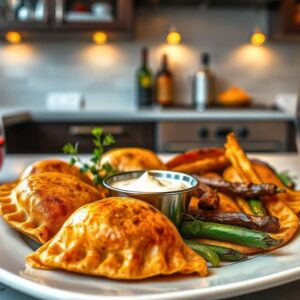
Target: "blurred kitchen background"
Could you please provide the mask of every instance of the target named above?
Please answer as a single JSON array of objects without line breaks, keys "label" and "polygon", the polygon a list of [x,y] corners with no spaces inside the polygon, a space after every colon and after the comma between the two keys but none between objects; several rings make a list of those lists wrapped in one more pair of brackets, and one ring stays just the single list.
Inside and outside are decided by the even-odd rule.
[{"label": "blurred kitchen background", "polygon": [[[89,131],[93,126],[100,125],[115,135],[119,146],[136,146],[150,148],[160,152],[178,152],[193,148],[222,145],[226,134],[231,130],[235,131],[246,150],[258,152],[296,152],[297,104],[300,86],[300,2],[296,0],[142,0],[83,1],[72,0],[0,0],[0,29],[1,33],[0,60],[0,102],[5,128],[8,153],[58,153],[65,142],[79,141],[83,152],[91,150]],[[143,56],[147,62],[146,75],[142,60]],[[167,55],[164,69],[163,54]]]}]

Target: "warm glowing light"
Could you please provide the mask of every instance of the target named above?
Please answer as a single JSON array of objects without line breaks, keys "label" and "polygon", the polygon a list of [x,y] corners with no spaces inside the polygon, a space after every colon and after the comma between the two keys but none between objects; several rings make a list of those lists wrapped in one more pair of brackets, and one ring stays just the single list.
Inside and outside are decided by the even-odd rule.
[{"label": "warm glowing light", "polygon": [[15,32],[11,31],[13,32],[7,32],[5,36],[6,39],[9,43],[14,44],[18,44],[22,42],[22,37],[20,33],[19,32]]},{"label": "warm glowing light", "polygon": [[98,69],[114,67],[114,71],[119,69],[114,66],[122,65],[122,61],[127,61],[125,60],[129,58],[124,57],[125,53],[120,48],[110,44],[106,44],[101,46],[95,45],[90,45],[84,48],[79,54],[79,60],[95,69],[99,70]]},{"label": "warm glowing light", "polygon": [[171,31],[167,34],[166,38],[166,42],[171,45],[177,45],[181,43],[181,34],[179,32],[175,31]]},{"label": "warm glowing light", "polygon": [[265,34],[261,31],[260,30],[256,30],[252,35],[251,38],[251,44],[255,46],[261,46],[265,43],[266,39],[266,38]]},{"label": "warm glowing light", "polygon": [[106,33],[104,32],[97,32],[95,33],[94,33],[92,38],[95,43],[99,45],[102,45],[106,43],[108,39],[108,37]]},{"label": "warm glowing light", "polygon": [[297,4],[295,14],[294,19],[297,24],[300,24],[300,4]]},{"label": "warm glowing light", "polygon": [[261,76],[266,72],[273,66],[273,67],[278,64],[280,60],[277,54],[273,49],[266,47],[260,47],[254,46],[250,44],[246,44],[230,52],[230,56],[227,56],[225,63],[226,66],[229,67],[233,65],[238,65],[241,71],[242,69],[249,74],[254,74],[256,77]]},{"label": "warm glowing light", "polygon": [[14,45],[10,44],[4,45],[3,46],[0,51],[0,58],[1,62],[10,68],[12,66],[21,66],[29,64],[33,62],[34,61],[36,61],[39,54],[36,50],[36,49],[29,45],[22,43],[23,44]]},{"label": "warm glowing light", "polygon": [[163,54],[167,54],[169,57],[169,62],[171,66],[173,65],[182,67],[186,70],[185,66],[193,63],[198,52],[194,52],[192,48],[187,46],[183,44],[178,45],[177,47],[173,47],[172,45],[166,44],[164,43],[153,49],[153,55],[160,61],[161,58]]}]

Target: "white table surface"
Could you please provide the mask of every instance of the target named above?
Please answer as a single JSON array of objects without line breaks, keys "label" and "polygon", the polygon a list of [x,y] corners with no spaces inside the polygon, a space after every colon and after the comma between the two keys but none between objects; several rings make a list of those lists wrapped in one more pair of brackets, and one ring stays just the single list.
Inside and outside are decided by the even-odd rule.
[{"label": "white table surface", "polygon": [[[48,157],[55,158],[67,158],[62,155],[53,155],[49,156],[41,155],[7,155],[2,169],[0,175],[0,182],[15,180],[22,170],[32,162]],[[242,300],[253,300],[251,299],[264,300],[268,299],[277,300],[300,300],[300,281],[296,281],[285,285],[259,292],[233,298],[231,299]],[[300,174],[300,156],[293,154],[265,154],[261,155],[254,155],[262,158],[266,161],[271,163],[275,166],[278,165],[285,166],[285,170],[289,170],[291,174]],[[0,300],[31,300],[36,298],[28,296],[0,283]],[[162,159],[167,159],[169,155],[161,155]],[[297,178],[298,186],[300,186],[300,178]]]}]

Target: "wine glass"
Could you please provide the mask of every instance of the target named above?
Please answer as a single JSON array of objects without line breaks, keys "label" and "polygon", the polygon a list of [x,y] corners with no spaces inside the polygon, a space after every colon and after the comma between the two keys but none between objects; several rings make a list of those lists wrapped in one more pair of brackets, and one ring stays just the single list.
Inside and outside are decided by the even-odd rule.
[{"label": "wine glass", "polygon": [[0,171],[1,169],[2,168],[5,154],[5,140],[4,129],[2,117],[0,117]]}]

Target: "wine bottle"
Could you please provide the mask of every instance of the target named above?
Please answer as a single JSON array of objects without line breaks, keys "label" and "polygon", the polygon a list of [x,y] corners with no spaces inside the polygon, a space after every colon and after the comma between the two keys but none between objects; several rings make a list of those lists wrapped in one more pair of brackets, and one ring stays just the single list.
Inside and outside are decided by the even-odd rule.
[{"label": "wine bottle", "polygon": [[155,84],[155,92],[156,90],[155,99],[157,104],[164,106],[168,106],[173,104],[173,76],[171,72],[168,68],[168,58],[166,54],[164,54],[162,58],[162,63],[161,68],[156,75]]},{"label": "wine bottle", "polygon": [[196,73],[194,77],[194,102],[196,107],[199,108],[204,108],[204,107],[212,105],[215,99],[214,100],[215,95],[214,90],[214,75],[210,69],[210,55],[207,53],[203,53],[201,57],[202,66]]},{"label": "wine bottle", "polygon": [[146,107],[152,105],[153,100],[152,85],[152,75],[151,71],[148,66],[148,49],[144,47],[145,48],[142,48],[141,54],[142,62],[140,67],[137,71],[137,98],[138,106],[141,107]]}]

